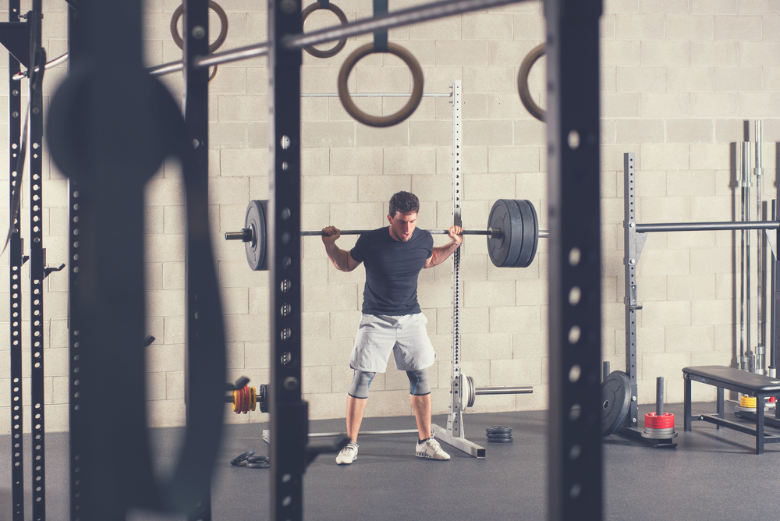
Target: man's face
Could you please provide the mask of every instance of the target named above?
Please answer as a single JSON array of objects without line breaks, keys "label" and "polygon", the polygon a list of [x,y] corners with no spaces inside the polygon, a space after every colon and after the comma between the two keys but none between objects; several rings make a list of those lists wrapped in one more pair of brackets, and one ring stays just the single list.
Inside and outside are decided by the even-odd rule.
[{"label": "man's face", "polygon": [[388,221],[390,224],[390,235],[396,240],[406,242],[411,238],[416,226],[418,212],[412,212],[404,214],[397,211],[394,216],[388,215]]}]

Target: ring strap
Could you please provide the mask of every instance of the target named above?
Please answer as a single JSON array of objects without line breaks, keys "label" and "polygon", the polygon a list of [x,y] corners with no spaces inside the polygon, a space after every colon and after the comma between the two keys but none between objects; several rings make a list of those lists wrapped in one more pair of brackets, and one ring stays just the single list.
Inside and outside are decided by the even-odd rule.
[{"label": "ring strap", "polygon": [[[374,52],[388,52],[388,35],[387,31],[378,31],[374,33]],[[388,0],[373,0],[373,16],[375,17],[389,13],[388,12]]]}]

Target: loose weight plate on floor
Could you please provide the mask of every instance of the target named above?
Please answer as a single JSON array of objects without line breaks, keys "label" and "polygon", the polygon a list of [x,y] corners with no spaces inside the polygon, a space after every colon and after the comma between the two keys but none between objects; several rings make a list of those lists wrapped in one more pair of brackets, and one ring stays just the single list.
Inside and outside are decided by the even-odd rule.
[{"label": "loose weight plate on floor", "polygon": [[252,230],[251,240],[244,243],[248,263],[252,270],[257,271],[267,270],[267,250],[266,219],[267,201],[261,200],[251,200],[246,211],[244,228]]},{"label": "loose weight plate on floor", "polygon": [[624,422],[629,412],[631,397],[631,389],[630,380],[627,374],[621,371],[613,371],[605,380],[602,384],[601,390],[602,398],[602,435],[605,437],[614,433]]},{"label": "loose weight plate on floor", "polygon": [[494,204],[489,215],[488,228],[497,228],[501,230],[500,235],[488,237],[488,250],[492,263],[498,267],[528,267],[534,259],[538,242],[538,219],[534,206],[530,201],[524,200],[498,199]]}]

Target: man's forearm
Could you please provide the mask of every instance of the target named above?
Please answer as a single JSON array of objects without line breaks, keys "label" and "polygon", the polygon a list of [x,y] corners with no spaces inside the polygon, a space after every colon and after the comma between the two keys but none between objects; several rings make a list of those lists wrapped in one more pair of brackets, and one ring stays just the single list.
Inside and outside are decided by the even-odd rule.
[{"label": "man's forearm", "polygon": [[349,252],[341,249],[334,243],[330,243],[325,246],[327,255],[335,268],[341,271],[349,272],[348,258]]},{"label": "man's forearm", "polygon": [[437,266],[446,260],[460,245],[454,242],[447,245],[439,247],[434,247],[432,256],[431,267]]}]

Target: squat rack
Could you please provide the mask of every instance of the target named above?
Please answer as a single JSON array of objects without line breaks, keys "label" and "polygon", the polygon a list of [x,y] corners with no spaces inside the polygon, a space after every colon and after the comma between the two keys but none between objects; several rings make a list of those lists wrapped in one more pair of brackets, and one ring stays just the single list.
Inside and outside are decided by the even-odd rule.
[{"label": "squat rack", "polygon": [[[72,425],[71,437],[80,453],[72,453],[72,476],[81,469],[72,498],[71,518],[120,519],[127,504],[186,511],[202,520],[211,516],[197,512],[204,500],[203,480],[213,471],[213,452],[220,430],[207,421],[221,422],[222,400],[212,403],[216,380],[224,380],[224,334],[218,293],[212,285],[213,265],[203,213],[207,198],[202,162],[207,152],[207,97],[194,88],[207,82],[207,66],[268,55],[271,160],[269,222],[271,309],[293,311],[271,316],[271,422],[272,456],[271,518],[296,521],[303,518],[303,474],[308,463],[323,449],[307,444],[308,406],[301,398],[300,242],[289,238],[300,231],[300,72],[302,47],[512,3],[519,0],[444,0],[305,34],[297,0],[268,0],[269,41],[207,57],[208,0],[184,0],[185,58],[166,71],[184,70],[187,86],[184,129],[157,84],[140,73],[141,12],[139,3],[69,0],[71,20],[78,14],[78,32],[69,27],[70,49],[78,64],[52,101],[49,134],[52,157],[70,178],[79,177],[80,240],[74,240],[71,227],[71,252],[80,251],[80,288],[71,295],[71,370],[81,369],[78,378],[72,376],[71,417],[82,417]],[[549,258],[550,431],[549,462],[549,510],[551,520],[600,519],[602,514],[602,480],[600,418],[601,321],[599,171],[599,22],[602,0],[548,0],[545,4],[547,27]],[[137,349],[143,336],[138,327],[143,308],[139,266],[140,203],[129,198],[110,224],[104,201],[131,185],[125,150],[143,150],[154,159],[163,149],[148,137],[161,128],[167,129],[168,151],[188,140],[196,154],[177,148],[188,182],[188,243],[199,255],[188,255],[187,295],[188,347],[188,444],[174,480],[161,490],[147,477],[142,398],[143,373],[137,373]],[[111,382],[124,387],[127,408],[122,416],[111,410],[111,398],[100,394]],[[110,289],[129,293],[124,321],[118,321],[101,304],[113,304]],[[156,113],[112,112],[118,92],[125,103],[155,103]],[[123,360],[130,361],[128,375],[100,374]],[[111,335],[119,337],[109,353],[95,349]],[[78,88],[88,80],[95,97],[77,98]],[[91,118],[76,118],[67,107],[86,109]],[[107,428],[116,435],[109,447],[99,435]],[[121,455],[111,449],[119,443],[133,450]],[[205,345],[213,349],[216,360],[203,351]],[[135,160],[137,171],[150,166]],[[121,477],[110,470],[124,465]],[[121,144],[108,137],[122,133]],[[205,228],[206,237],[189,234]],[[108,257],[117,263],[106,271]],[[179,477],[191,478],[185,488]],[[204,384],[191,386],[190,377]]]},{"label": "squat rack", "polygon": [[[636,361],[637,349],[637,311],[643,308],[638,302],[637,266],[649,232],[709,231],[730,230],[730,231],[765,230],[772,253],[770,292],[772,296],[772,310],[770,314],[770,332],[771,344],[770,367],[775,368],[777,329],[775,311],[778,297],[776,276],[778,263],[777,248],[777,232],[780,227],[773,202],[772,221],[699,222],[683,223],[653,223],[641,224],[636,222],[636,197],[635,158],[634,153],[624,153],[624,219],[625,313],[626,353],[626,373],[630,379],[631,389],[631,399],[629,411],[624,424],[617,432],[633,439],[656,446],[673,446],[661,440],[644,438],[638,429],[638,398]],[[780,199],[780,185],[778,185],[778,199]]]}]

